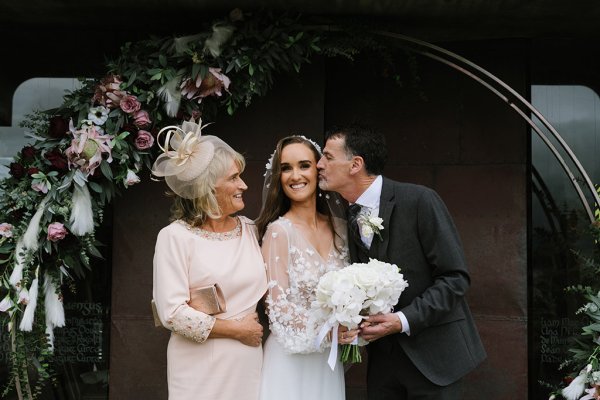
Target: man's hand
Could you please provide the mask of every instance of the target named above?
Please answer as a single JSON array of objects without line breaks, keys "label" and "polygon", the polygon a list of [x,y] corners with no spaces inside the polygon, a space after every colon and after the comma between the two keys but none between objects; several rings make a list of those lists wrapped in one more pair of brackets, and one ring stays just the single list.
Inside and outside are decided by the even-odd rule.
[{"label": "man's hand", "polygon": [[393,313],[372,315],[366,318],[365,322],[360,325],[361,331],[360,336],[364,339],[370,342],[391,334],[402,332],[402,325],[400,320],[396,314]]}]

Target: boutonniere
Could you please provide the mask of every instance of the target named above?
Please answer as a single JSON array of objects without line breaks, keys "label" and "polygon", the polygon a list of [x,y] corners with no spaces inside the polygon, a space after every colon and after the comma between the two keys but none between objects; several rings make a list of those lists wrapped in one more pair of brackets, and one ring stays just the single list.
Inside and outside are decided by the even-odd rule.
[{"label": "boutonniere", "polygon": [[369,238],[376,234],[382,242],[383,240],[381,232],[384,228],[382,224],[384,219],[372,214],[365,214],[361,213],[357,218],[357,222],[358,222],[361,229],[361,233],[364,237]]}]

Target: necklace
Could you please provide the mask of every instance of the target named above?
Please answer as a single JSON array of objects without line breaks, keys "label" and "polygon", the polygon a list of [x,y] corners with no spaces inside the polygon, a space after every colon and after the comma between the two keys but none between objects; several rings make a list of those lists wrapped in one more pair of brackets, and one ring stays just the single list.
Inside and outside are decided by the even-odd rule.
[{"label": "necklace", "polygon": [[221,241],[234,239],[241,236],[241,226],[240,219],[236,217],[236,225],[234,229],[229,231],[223,232],[215,232],[206,230],[199,227],[195,227],[182,220],[177,220],[176,222],[182,225],[189,231],[203,238],[208,240]]}]

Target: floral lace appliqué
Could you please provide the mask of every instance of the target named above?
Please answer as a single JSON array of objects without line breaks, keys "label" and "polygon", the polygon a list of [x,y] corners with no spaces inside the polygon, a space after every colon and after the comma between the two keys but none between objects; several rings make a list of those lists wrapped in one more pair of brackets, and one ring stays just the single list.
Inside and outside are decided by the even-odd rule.
[{"label": "floral lace appliqu\u00e9", "polygon": [[[345,246],[341,246],[341,251],[336,250],[334,246],[325,260],[321,257],[293,226],[291,222],[284,218],[280,218],[265,236],[265,240],[269,240],[270,253],[266,259],[267,269],[269,273],[270,285],[267,302],[271,333],[275,335],[276,339],[288,353],[309,353],[322,351],[330,345],[326,340],[318,349],[315,340],[321,327],[317,324],[311,313],[311,304],[315,299],[316,287],[321,276],[327,272],[345,267],[349,261]],[[286,266],[280,263],[287,260]]]}]

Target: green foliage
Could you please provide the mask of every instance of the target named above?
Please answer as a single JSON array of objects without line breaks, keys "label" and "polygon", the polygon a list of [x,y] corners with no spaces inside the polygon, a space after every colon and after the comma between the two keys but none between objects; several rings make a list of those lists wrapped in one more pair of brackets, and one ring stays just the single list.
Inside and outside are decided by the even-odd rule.
[{"label": "green foliage", "polygon": [[[567,368],[571,371],[572,377],[585,376],[585,383],[591,387],[598,387],[600,383],[600,284],[599,276],[600,266],[598,259],[598,245],[600,238],[600,232],[597,228],[600,224],[600,219],[590,225],[590,232],[596,244],[595,254],[593,258],[583,257],[579,252],[573,251],[580,262],[582,272],[581,279],[588,284],[571,285],[565,288],[565,292],[580,295],[586,303],[575,312],[584,316],[587,324],[582,327],[580,335],[573,339],[573,345],[569,350],[570,358],[560,365],[561,370]],[[560,389],[551,394],[557,398],[563,398]],[[596,213],[596,218],[600,218],[600,214]]]}]

